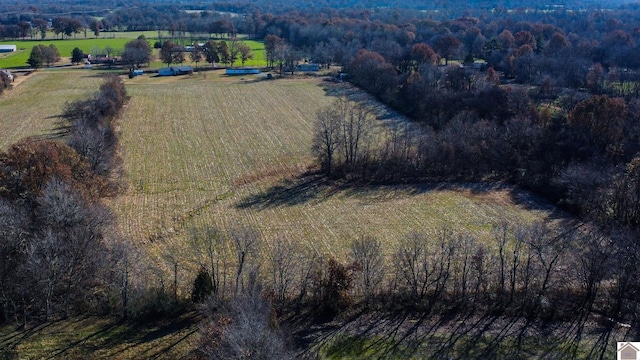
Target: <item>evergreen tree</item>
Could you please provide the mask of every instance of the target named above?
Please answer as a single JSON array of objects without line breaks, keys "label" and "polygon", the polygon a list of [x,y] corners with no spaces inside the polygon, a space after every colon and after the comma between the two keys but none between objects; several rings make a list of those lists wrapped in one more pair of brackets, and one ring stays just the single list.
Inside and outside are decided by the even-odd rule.
[{"label": "evergreen tree", "polygon": [[71,57],[72,64],[73,63],[77,64],[81,62],[82,62],[84,58],[84,54],[82,50],[77,47],[75,47],[72,52]]},{"label": "evergreen tree", "polygon": [[33,68],[41,68],[43,65],[43,57],[41,45],[38,45],[33,47],[29,58],[26,62]]},{"label": "evergreen tree", "polygon": [[205,300],[213,291],[213,286],[210,275],[203,267],[199,272],[194,282],[191,296],[192,302],[199,303]]}]

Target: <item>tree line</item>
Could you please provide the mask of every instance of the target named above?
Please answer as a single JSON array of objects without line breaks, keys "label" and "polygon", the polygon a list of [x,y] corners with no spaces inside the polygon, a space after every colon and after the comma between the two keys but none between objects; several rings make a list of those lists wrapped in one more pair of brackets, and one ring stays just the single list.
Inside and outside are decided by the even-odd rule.
[{"label": "tree line", "polygon": [[[570,357],[588,351],[593,359],[603,357],[611,345],[609,340],[595,341],[584,335],[596,327],[604,334],[612,334],[620,326],[630,329],[626,336],[637,336],[638,246],[632,233],[604,234],[588,224],[566,220],[517,224],[505,219],[491,224],[489,236],[482,239],[471,233],[445,227],[435,228],[425,233],[408,233],[393,247],[384,246],[377,237],[365,234],[350,241],[347,258],[339,260],[304,247],[293,239],[278,239],[268,246],[258,233],[249,229],[235,230],[223,233],[211,228],[192,229],[191,237],[200,271],[193,283],[191,299],[199,305],[204,315],[198,349],[207,359],[233,358],[239,354],[267,353],[278,358],[293,358],[297,350],[287,339],[297,334],[284,332],[280,326],[299,316],[310,317],[310,323],[320,323],[358,313],[403,316],[444,317],[460,319],[486,316],[512,324],[524,320],[517,346],[509,347],[509,354],[528,352],[527,342],[546,326],[563,332],[563,345],[554,345],[552,352],[561,357]],[[447,328],[447,333],[461,343],[465,341],[464,330]],[[441,350],[453,355],[460,349],[455,344]],[[491,337],[496,335],[480,332],[472,336]]]},{"label": "tree line", "polygon": [[89,99],[67,104],[63,116],[69,127],[63,134],[66,142],[41,138],[28,138],[20,141],[0,153],[0,201],[1,213],[0,251],[3,260],[0,271],[0,304],[2,321],[14,321],[26,325],[28,321],[37,319],[48,320],[80,313],[118,308],[120,303],[121,273],[119,267],[122,246],[114,229],[114,217],[110,209],[102,203],[101,199],[119,193],[123,186],[120,176],[121,170],[115,124],[127,97],[124,85],[116,76],[110,76],[101,86],[99,92]]},{"label": "tree line", "polygon": [[[407,94],[420,96],[421,88],[428,92],[429,107],[423,108],[423,115],[436,114],[437,124],[427,124],[409,120],[383,124],[362,104],[342,98],[317,114],[313,132],[312,152],[325,173],[332,177],[347,178],[357,183],[410,183],[418,181],[507,181],[538,193],[570,212],[608,228],[628,227],[637,231],[640,221],[636,216],[637,183],[638,121],[638,99],[627,100],[603,95],[577,97],[571,92],[560,97],[556,104],[564,104],[565,109],[535,108],[534,103],[537,91],[532,94],[516,86],[499,86],[492,82],[489,74],[477,73],[470,78],[474,91],[450,92],[434,83],[426,84],[417,80],[406,86]],[[441,68],[429,65],[413,75],[424,74],[424,78],[433,79],[435,74],[464,71],[457,68]],[[451,74],[446,74],[446,82],[456,80]]]}]

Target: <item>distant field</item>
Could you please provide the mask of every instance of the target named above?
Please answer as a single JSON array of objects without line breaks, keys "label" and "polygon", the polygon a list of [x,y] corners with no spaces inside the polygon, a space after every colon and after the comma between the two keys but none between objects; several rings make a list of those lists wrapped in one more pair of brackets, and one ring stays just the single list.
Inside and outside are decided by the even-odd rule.
[{"label": "distant field", "polygon": [[122,142],[125,152],[125,165],[131,189],[127,195],[117,198],[112,205],[116,211],[124,234],[160,258],[168,251],[184,255],[184,262],[190,261],[186,245],[187,229],[191,227],[214,226],[225,231],[241,224],[257,229],[268,246],[274,239],[285,238],[322,253],[343,257],[351,241],[363,235],[378,236],[386,245],[389,253],[400,238],[413,231],[431,231],[444,225],[486,234],[492,222],[502,217],[512,221],[528,221],[545,215],[545,211],[532,211],[515,205],[509,191],[440,190],[424,186],[383,187],[343,190],[331,188],[321,181],[297,182],[294,177],[313,163],[309,153],[314,113],[334,99],[326,95],[320,80],[295,80],[253,81],[221,76],[219,72],[208,72],[188,78],[155,78],[143,77],[127,80],[129,93],[132,98],[122,121]]},{"label": "distant field", "polygon": [[43,45],[48,46],[52,44],[58,48],[61,57],[70,57],[72,50],[76,47],[80,48],[85,54],[90,54],[92,49],[96,47],[103,49],[108,46],[114,49],[123,49],[125,44],[132,39],[122,38],[101,38],[95,39],[96,38],[79,39],[54,40],[36,41],[2,41],[0,44],[13,44],[18,48],[18,52],[10,53],[0,54],[0,68],[5,68],[24,67],[28,66],[27,61],[30,55],[32,48],[37,45]]},{"label": "distant field", "polygon": [[43,136],[51,133],[58,120],[56,116],[61,114],[65,102],[88,96],[94,92],[102,81],[98,73],[90,71],[71,69],[57,69],[55,70],[43,70],[35,72],[25,77],[18,75],[20,84],[0,95],[0,150],[4,150],[11,144],[27,136]]},{"label": "distant field", "polygon": [[[53,35],[42,40],[0,41],[0,45],[16,45],[18,51],[11,53],[0,53],[0,68],[9,68],[26,67],[32,48],[37,45],[43,45],[48,46],[52,44],[57,47],[62,58],[70,58],[72,50],[76,47],[80,48],[85,54],[89,54],[96,48],[103,49],[107,47],[111,47],[117,51],[121,51],[126,43],[136,38],[141,35],[145,35],[152,47],[158,36],[158,32],[150,31],[145,32],[134,32],[102,33],[98,38],[79,36],[77,38],[57,39]],[[248,44],[252,49],[254,54],[254,58],[246,62],[245,66],[266,66],[266,61],[263,42],[248,40],[241,40]],[[154,60],[150,65],[151,69],[166,66],[156,60],[158,57],[158,50],[154,49]],[[190,60],[188,54],[185,54],[186,62],[183,64],[196,66]],[[240,61],[237,61],[235,65],[240,66]],[[168,36],[163,32],[163,36]],[[200,63],[201,66],[206,64]]]}]

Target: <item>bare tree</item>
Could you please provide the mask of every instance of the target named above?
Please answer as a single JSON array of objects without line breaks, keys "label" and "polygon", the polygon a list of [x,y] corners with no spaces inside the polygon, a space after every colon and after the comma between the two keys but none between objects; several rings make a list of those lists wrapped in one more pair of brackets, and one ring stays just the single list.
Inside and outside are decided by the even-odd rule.
[{"label": "bare tree", "polygon": [[412,233],[403,239],[399,245],[394,257],[394,263],[396,270],[396,276],[398,283],[407,290],[414,299],[421,300],[425,298],[431,272],[427,249],[428,243],[428,239],[416,233]]},{"label": "bare tree", "polygon": [[346,164],[352,166],[358,162],[363,145],[368,145],[373,122],[375,118],[365,105],[359,103],[351,102],[345,97],[340,97],[336,103],[335,107],[341,119],[343,150]]},{"label": "bare tree", "polygon": [[534,223],[529,229],[526,241],[530,251],[536,261],[537,270],[534,274],[537,278],[537,305],[546,301],[547,291],[553,279],[552,276],[554,272],[558,270],[558,264],[564,254],[568,244],[569,239],[566,232],[558,234],[554,233],[546,224],[538,223]]},{"label": "bare tree", "polygon": [[205,309],[205,314],[208,318],[201,327],[202,336],[198,348],[206,359],[262,359],[266,360],[277,359],[287,360],[293,357],[286,348],[283,334],[279,331],[273,318],[270,304],[264,301],[259,288],[239,294],[231,301],[227,301],[211,298],[210,303]]},{"label": "bare tree", "polygon": [[369,236],[365,236],[354,241],[351,246],[350,256],[358,272],[354,278],[354,289],[368,301],[379,291],[385,276],[384,255],[382,252],[382,246],[380,242],[377,238]]},{"label": "bare tree", "polygon": [[273,245],[269,260],[271,269],[272,285],[276,300],[281,304],[285,302],[298,274],[302,271],[301,257],[300,250],[291,242],[278,237]]},{"label": "bare tree", "polygon": [[107,253],[104,242],[108,229],[112,224],[113,218],[108,208],[98,204],[89,204],[69,185],[54,178],[43,189],[42,196],[38,198],[38,216],[39,230],[28,248],[28,268],[30,273],[38,282],[44,300],[45,316],[48,321],[53,314],[52,303],[55,297],[59,300],[55,301],[63,307],[64,315],[68,314],[73,302],[77,303],[79,298],[96,284],[94,280],[99,274],[99,259],[104,258]]},{"label": "bare tree", "polygon": [[458,249],[457,254],[452,271],[454,277],[455,285],[454,289],[455,293],[455,298],[464,304],[468,301],[469,291],[469,284],[471,283],[472,257],[477,248],[476,239],[468,234],[458,235],[454,246]]},{"label": "bare tree", "polygon": [[258,251],[260,236],[256,230],[244,227],[232,229],[230,233],[233,247],[236,255],[237,265],[236,271],[234,295],[239,295],[244,289],[245,280],[244,279],[246,273],[250,273],[251,271],[247,272],[246,266],[251,265],[256,265],[258,263],[256,262],[252,264],[250,262],[254,256],[258,255]]},{"label": "bare tree", "polygon": [[335,154],[340,144],[340,117],[336,114],[335,110],[330,107],[319,110],[314,121],[314,135],[312,145],[312,153],[316,156],[322,167],[327,174],[331,175],[334,165]]},{"label": "bare tree", "polygon": [[190,228],[190,237],[192,241],[192,245],[196,253],[197,262],[201,267],[208,268],[208,273],[210,274],[213,287],[213,293],[218,295],[218,292],[224,293],[224,287],[225,283],[224,274],[226,273],[227,261],[227,257],[225,239],[222,233],[218,229],[207,226],[203,228]]}]

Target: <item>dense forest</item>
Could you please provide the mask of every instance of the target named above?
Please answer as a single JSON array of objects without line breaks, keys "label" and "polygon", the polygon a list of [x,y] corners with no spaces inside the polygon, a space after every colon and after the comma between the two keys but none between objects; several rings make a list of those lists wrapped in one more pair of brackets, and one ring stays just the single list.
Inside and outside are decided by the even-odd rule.
[{"label": "dense forest", "polygon": [[[257,286],[257,236],[246,228],[225,237],[217,233],[194,235],[205,251],[226,241],[238,263],[221,265],[212,257],[195,280],[192,300],[202,303],[209,294],[249,294],[240,301],[209,304],[214,314],[205,332],[210,338],[220,335],[215,325],[222,308],[226,321],[252,310],[270,340],[281,335],[269,327],[269,309],[253,294],[265,292],[278,311],[303,305],[316,309],[318,319],[330,319],[356,302],[396,310],[400,307],[430,314],[485,311],[544,322],[573,321],[581,330],[592,311],[615,323],[627,323],[638,334],[640,191],[640,17],[637,4],[606,4],[608,9],[574,10],[592,4],[534,2],[511,2],[464,4],[433,2],[428,9],[413,1],[328,1],[299,3],[295,10],[279,2],[224,3],[179,5],[173,2],[139,2],[123,7],[118,3],[103,2],[99,8],[90,2],[34,3],[30,6],[0,1],[0,38],[44,38],[49,27],[63,38],[88,27],[96,32],[162,30],[178,36],[234,37],[237,33],[265,41],[268,65],[291,69],[299,62],[311,61],[335,72],[329,81],[346,80],[412,120],[403,126],[388,127],[381,143],[372,134],[374,117],[362,106],[345,97],[317,114],[312,149],[322,172],[314,174],[350,187],[368,184],[447,183],[506,183],[528,189],[576,216],[576,220],[552,229],[548,224],[501,224],[493,227],[494,248],[486,248],[470,234],[453,234],[443,228],[434,235],[412,234],[392,253],[394,268],[384,267],[378,240],[365,238],[352,242],[349,264],[311,256],[284,243],[267,262],[274,276]],[[64,117],[70,125],[69,144],[27,139],[1,154],[0,196],[3,244],[0,250],[7,259],[0,273],[2,320],[60,315],[98,305],[106,311],[128,313],[127,263],[111,269],[85,260],[89,257],[122,258],[122,243],[109,237],[110,212],[97,200],[120,192],[117,138],[112,126],[127,98],[122,83],[110,78],[93,99],[68,105]],[[200,350],[217,359],[238,349],[225,348],[245,331],[240,327],[226,331],[228,342],[217,348],[203,342]],[[285,357],[282,343],[273,339],[261,348]],[[53,206],[63,198],[73,199],[66,209]],[[106,289],[100,297],[87,295],[97,288]],[[43,171],[21,174],[24,166]],[[604,356],[604,344],[595,355]],[[160,308],[158,296],[151,303]],[[579,269],[559,276],[566,269]],[[34,289],[31,284],[48,284]]]}]

